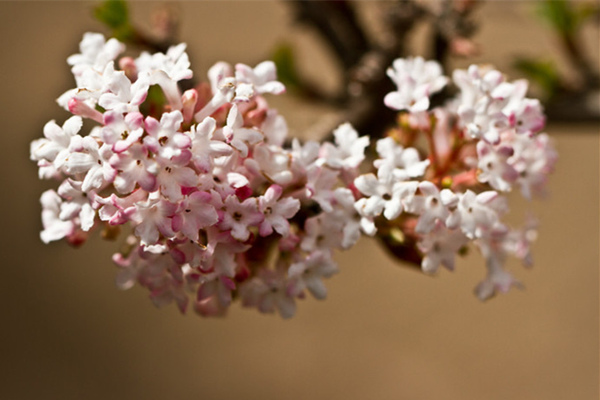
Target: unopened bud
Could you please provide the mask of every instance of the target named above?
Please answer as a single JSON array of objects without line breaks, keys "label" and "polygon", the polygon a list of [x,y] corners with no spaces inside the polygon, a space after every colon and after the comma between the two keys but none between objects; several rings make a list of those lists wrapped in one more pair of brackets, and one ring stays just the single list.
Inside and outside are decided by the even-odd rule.
[{"label": "unopened bud", "polygon": [[83,100],[78,99],[74,97],[74,98],[70,99],[68,103],[68,108],[70,112],[74,114],[85,118],[89,118],[99,123],[103,124],[103,114],[87,105]]}]

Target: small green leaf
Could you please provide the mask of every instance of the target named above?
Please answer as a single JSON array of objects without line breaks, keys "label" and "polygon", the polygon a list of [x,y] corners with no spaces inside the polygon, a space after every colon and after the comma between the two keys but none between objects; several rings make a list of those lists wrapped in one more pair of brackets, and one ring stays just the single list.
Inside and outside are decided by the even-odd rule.
[{"label": "small green leaf", "polygon": [[156,85],[149,86],[148,94],[144,102],[140,106],[140,111],[145,115],[149,115],[159,119],[164,110],[164,106],[166,105],[167,101],[163,91],[160,86]]},{"label": "small green leaf", "polygon": [[119,40],[124,41],[130,39],[133,35],[133,29],[129,21],[129,15],[127,3],[123,0],[106,0],[94,9],[94,16],[100,21],[112,29],[112,35]]},{"label": "small green leaf", "polygon": [[540,1],[538,11],[540,16],[547,20],[554,28],[564,35],[571,35],[576,31],[578,19],[575,10],[572,6],[571,2],[567,0],[545,0],[541,2]]},{"label": "small green leaf", "polygon": [[288,87],[291,88],[297,88],[301,86],[301,82],[297,72],[294,52],[292,46],[287,43],[282,43],[275,48],[271,57],[277,68],[278,80]]},{"label": "small green leaf", "polygon": [[530,80],[534,82],[541,87],[548,99],[552,98],[559,90],[561,86],[561,80],[558,72],[552,61],[539,60],[535,60],[523,57],[524,58],[517,58],[513,66],[520,71]]}]

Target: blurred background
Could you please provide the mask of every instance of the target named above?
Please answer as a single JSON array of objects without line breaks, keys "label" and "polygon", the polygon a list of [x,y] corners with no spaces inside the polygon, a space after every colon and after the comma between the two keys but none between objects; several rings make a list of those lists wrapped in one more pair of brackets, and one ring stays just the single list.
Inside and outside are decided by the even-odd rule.
[{"label": "blurred background", "polygon": [[[0,148],[2,269],[0,291],[3,307],[0,334],[0,399],[194,399],[513,399],[598,399],[599,253],[599,122],[571,123],[550,121],[546,130],[554,139],[560,158],[549,185],[549,198],[527,202],[513,195],[510,220],[520,221],[530,209],[540,220],[540,236],[534,248],[535,266],[529,271],[512,262],[509,267],[527,288],[480,303],[471,291],[485,273],[481,257],[475,251],[459,261],[455,272],[430,277],[396,263],[374,242],[365,238],[349,251],[337,254],[341,273],[326,282],[329,298],[322,303],[311,298],[300,303],[296,317],[288,321],[234,305],[225,319],[201,319],[192,313],[182,317],[174,306],[157,311],[142,290],[119,291],[114,284],[116,269],[109,258],[119,245],[94,238],[77,251],[62,242],[44,246],[38,238],[41,229],[39,195],[55,183],[37,180],[37,166],[29,160],[29,142],[41,136],[44,123],[55,118],[60,125],[69,115],[55,104],[55,99],[74,84],[65,59],[75,51],[84,31],[109,32],[93,18],[94,2],[0,2],[0,55],[2,143]],[[291,8],[284,2],[202,2],[170,3],[180,15],[180,40],[187,42],[195,76],[203,79],[209,66],[218,60],[254,64],[269,57],[281,43],[292,43],[301,72],[330,91],[340,84],[336,62],[313,31],[293,22]],[[479,45],[479,54],[468,59],[449,58],[450,67],[463,67],[472,62],[491,63],[514,78],[521,76],[513,66],[517,56],[551,58],[566,80],[575,75],[551,28],[535,17],[535,2],[499,1],[484,3],[472,13],[480,28],[471,39]],[[287,119],[293,134],[306,138],[309,128],[330,118],[332,110],[314,102],[286,96],[270,100]],[[598,72],[600,44],[598,24],[590,23],[581,31],[583,52]],[[159,3],[133,2],[130,8],[133,19],[144,28]],[[359,17],[376,30],[377,13],[382,2],[358,3]],[[410,54],[425,54],[426,27],[417,29],[408,42]]]}]

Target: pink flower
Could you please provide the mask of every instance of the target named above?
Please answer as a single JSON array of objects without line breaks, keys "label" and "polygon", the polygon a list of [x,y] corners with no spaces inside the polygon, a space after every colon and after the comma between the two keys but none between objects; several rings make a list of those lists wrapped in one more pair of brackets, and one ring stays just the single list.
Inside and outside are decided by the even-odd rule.
[{"label": "pink flower", "polygon": [[282,236],[288,236],[290,226],[288,220],[296,214],[300,208],[300,203],[298,199],[290,198],[289,197],[281,199],[282,189],[279,185],[272,185],[266,190],[265,194],[258,199],[259,211],[263,213],[264,219],[260,225],[259,232],[261,236],[269,236],[274,230]]},{"label": "pink flower", "polygon": [[191,147],[191,137],[187,134],[178,132],[183,121],[183,117],[180,111],[173,111],[173,112],[162,114],[160,122],[151,117],[147,117],[145,121],[145,128],[149,135],[144,138],[144,145],[151,151],[160,157],[164,163],[177,162],[179,157],[181,157],[183,152]]},{"label": "pink flower", "polygon": [[242,202],[240,202],[236,195],[231,195],[226,198],[224,203],[225,209],[223,220],[220,224],[221,229],[231,229],[231,235],[236,239],[242,242],[248,240],[250,235],[249,226],[256,226],[264,220],[264,214],[258,210],[258,199],[253,197],[248,198]]},{"label": "pink flower", "polygon": [[157,243],[161,234],[168,238],[175,236],[172,226],[172,216],[176,213],[177,205],[161,199],[157,195],[153,194],[146,201],[136,203],[136,211],[131,218],[136,224],[135,233],[140,239],[141,244],[146,245],[152,245]]},{"label": "pink flower", "polygon": [[172,228],[176,231],[180,231],[191,240],[197,241],[199,236],[199,230],[218,223],[218,216],[214,207],[210,204],[212,197],[210,193],[198,191],[192,193],[184,198],[179,205],[177,213],[173,218]]},{"label": "pink flower", "polygon": [[136,143],[131,146],[126,152],[115,154],[110,158],[109,163],[117,172],[113,183],[116,190],[120,193],[125,194],[132,193],[137,183],[143,189],[149,192],[154,192],[157,188],[157,182],[156,177],[159,167],[155,160],[149,157],[147,149],[143,145]]}]

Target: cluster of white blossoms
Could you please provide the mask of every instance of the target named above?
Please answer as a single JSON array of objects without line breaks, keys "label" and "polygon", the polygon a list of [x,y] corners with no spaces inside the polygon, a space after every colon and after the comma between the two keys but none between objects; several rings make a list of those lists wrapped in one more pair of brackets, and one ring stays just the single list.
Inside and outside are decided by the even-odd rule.
[{"label": "cluster of white blossoms", "polygon": [[[524,97],[526,84],[505,82],[501,74],[472,67],[468,73],[457,71],[454,78],[462,94],[444,108],[429,110],[429,96],[448,83],[437,64],[417,58],[396,61],[389,73],[399,89],[385,98],[387,106],[408,111],[409,121],[395,133],[414,139],[420,131],[431,140],[432,153],[423,158],[417,148],[401,145],[393,135],[375,143],[380,158],[373,163],[376,172],[360,176],[370,138],[360,135],[347,123],[334,130],[335,143],[292,140],[291,148],[284,147],[288,128],[283,117],[268,105],[263,95],[284,93],[272,62],[264,62],[255,67],[218,63],[208,71],[209,81],[182,93],[178,82],[192,77],[185,44],[172,47],[164,54],[142,53],[138,58],[120,57],[126,46],[114,39],[107,40],[100,34],[85,33],[79,53],[68,58],[77,86],[60,97],[57,102],[74,115],[60,125],[51,120],[44,128],[44,137],[31,143],[31,159],[38,163],[40,178],[62,180],[57,190],[48,190],[41,196],[44,243],[65,238],[70,244],[82,244],[94,229],[109,237],[115,236],[119,226],[126,225],[129,233],[123,250],[112,257],[120,269],[116,284],[124,290],[138,284],[148,289],[153,302],[160,307],[174,301],[183,313],[191,306],[202,316],[224,315],[234,298],[263,312],[279,312],[284,318],[294,315],[297,301],[308,293],[321,300],[327,293],[322,280],[339,271],[332,257],[334,249],[350,249],[363,233],[376,236],[383,226],[397,226],[408,237],[414,237],[422,256],[422,269],[433,273],[440,264],[452,269],[456,253],[472,240],[487,260],[488,278],[476,289],[482,299],[517,283],[502,267],[507,253],[528,261],[534,226],[514,231],[499,221],[508,208],[499,193],[517,184],[527,197],[542,190],[556,157],[546,135],[537,133],[545,121],[538,102]],[[88,133],[82,132],[84,119],[91,121]]]}]

